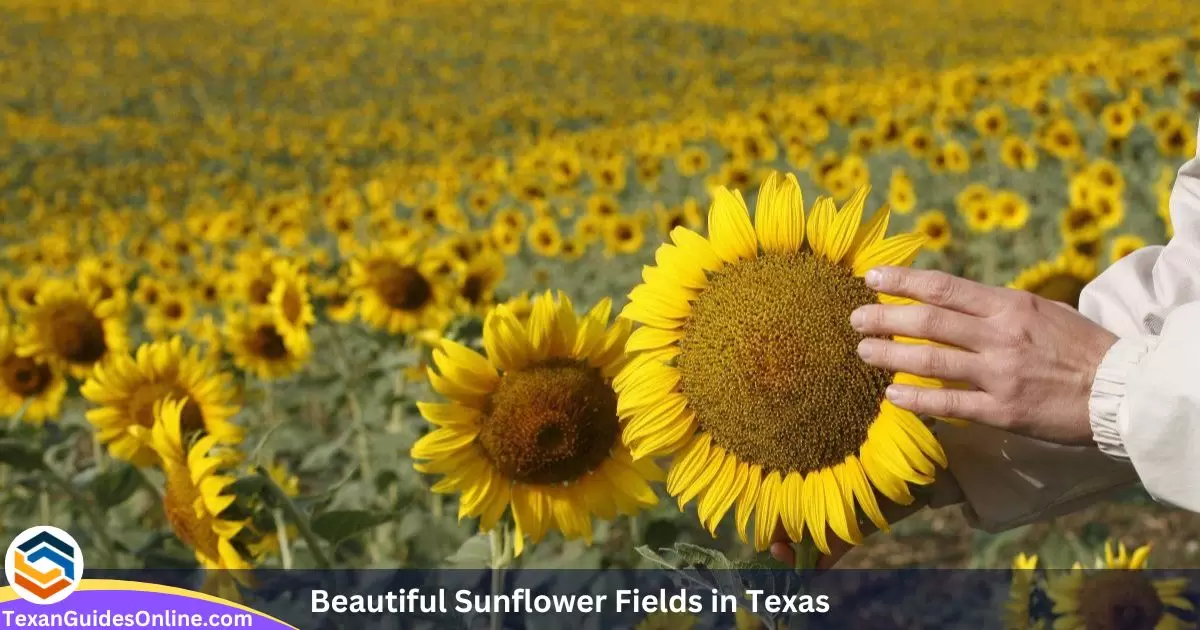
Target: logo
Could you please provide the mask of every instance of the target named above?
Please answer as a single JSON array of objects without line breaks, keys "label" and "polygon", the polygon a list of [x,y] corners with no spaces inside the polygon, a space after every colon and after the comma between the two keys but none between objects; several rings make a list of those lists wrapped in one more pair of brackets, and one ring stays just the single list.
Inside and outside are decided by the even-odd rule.
[{"label": "logo", "polygon": [[8,582],[22,599],[37,604],[52,604],[63,600],[76,589],[81,579],[84,566],[81,549],[74,539],[65,531],[52,526],[39,526],[25,530],[15,538],[8,548],[5,558],[5,574]]}]

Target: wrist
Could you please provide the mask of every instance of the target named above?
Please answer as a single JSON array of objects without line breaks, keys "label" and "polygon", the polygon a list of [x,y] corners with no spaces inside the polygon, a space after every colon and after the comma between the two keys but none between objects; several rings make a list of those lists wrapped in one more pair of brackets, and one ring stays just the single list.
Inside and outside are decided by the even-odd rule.
[{"label": "wrist", "polygon": [[1105,454],[1116,459],[1128,460],[1124,438],[1127,420],[1121,412],[1126,394],[1129,377],[1140,363],[1158,344],[1158,338],[1153,336],[1120,339],[1113,343],[1098,364],[1092,383],[1088,404],[1089,425],[1095,445]]}]

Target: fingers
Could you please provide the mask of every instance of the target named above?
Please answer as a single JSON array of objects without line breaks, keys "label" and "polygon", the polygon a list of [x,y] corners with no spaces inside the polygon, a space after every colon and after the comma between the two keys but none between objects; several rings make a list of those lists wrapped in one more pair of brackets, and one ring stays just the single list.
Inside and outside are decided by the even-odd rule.
[{"label": "fingers", "polygon": [[880,339],[868,338],[859,343],[858,352],[863,361],[873,366],[893,372],[905,372],[922,376],[959,381],[973,382],[979,373],[977,355],[961,350],[925,344],[910,344]]},{"label": "fingers", "polygon": [[773,534],[771,544],[769,550],[772,557],[777,561],[790,567],[794,567],[796,559],[794,550],[791,544],[791,541],[782,523],[778,523]]},{"label": "fingers", "polygon": [[886,390],[887,399],[897,406],[919,414],[962,419],[984,421],[994,416],[995,401],[987,392],[950,389],[927,388],[892,384]]},{"label": "fingers", "polygon": [[953,276],[944,272],[894,267],[878,267],[867,272],[864,280],[869,288],[887,294],[908,297],[925,303],[943,307],[971,315],[984,316],[996,313],[1003,307],[1003,297],[998,289]]},{"label": "fingers", "polygon": [[851,324],[859,332],[865,335],[882,336],[904,336],[930,340],[972,350],[980,349],[994,338],[994,326],[986,320],[944,308],[926,305],[868,305],[856,309],[851,315]]}]

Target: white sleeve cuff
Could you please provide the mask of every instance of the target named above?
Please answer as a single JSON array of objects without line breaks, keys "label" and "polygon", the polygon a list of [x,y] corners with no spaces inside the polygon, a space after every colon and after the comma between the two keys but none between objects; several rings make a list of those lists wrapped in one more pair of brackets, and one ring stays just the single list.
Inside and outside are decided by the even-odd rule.
[{"label": "white sleeve cuff", "polygon": [[1089,400],[1090,423],[1094,440],[1100,451],[1115,459],[1129,460],[1120,425],[1120,410],[1125,399],[1128,379],[1133,369],[1157,346],[1159,339],[1156,335],[1119,339],[1108,351],[1098,367],[1093,383]]}]

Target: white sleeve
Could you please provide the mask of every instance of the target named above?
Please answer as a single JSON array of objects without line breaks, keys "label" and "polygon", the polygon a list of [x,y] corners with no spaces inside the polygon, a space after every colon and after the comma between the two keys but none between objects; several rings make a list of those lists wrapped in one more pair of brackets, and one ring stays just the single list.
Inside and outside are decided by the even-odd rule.
[{"label": "white sleeve", "polygon": [[1101,362],[1093,385],[1090,406],[1093,434],[1099,449],[1115,459],[1131,461],[1148,492],[1158,500],[1194,511],[1200,511],[1200,369],[1200,155],[1180,168],[1170,199],[1170,213],[1175,233],[1168,245],[1142,249],[1115,264],[1085,289],[1080,301],[1081,312],[1121,337]]},{"label": "white sleeve", "polygon": [[1155,499],[1200,512],[1200,231],[1200,160],[1199,156],[1181,167],[1169,202],[1175,235],[1167,245],[1144,248],[1115,263],[1082,291],[1080,313],[1121,337],[1099,365],[1090,400],[1091,422],[1098,449],[1057,446],[979,426],[939,427],[938,435],[946,451],[953,480],[960,488],[968,517],[981,529],[997,531],[1071,512],[1141,481]]}]

